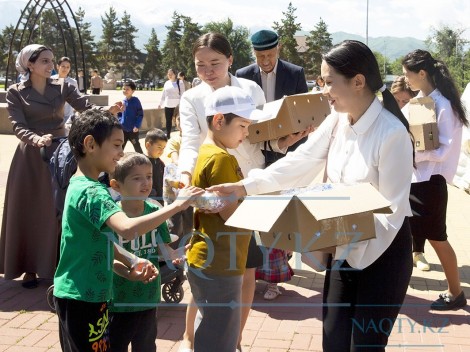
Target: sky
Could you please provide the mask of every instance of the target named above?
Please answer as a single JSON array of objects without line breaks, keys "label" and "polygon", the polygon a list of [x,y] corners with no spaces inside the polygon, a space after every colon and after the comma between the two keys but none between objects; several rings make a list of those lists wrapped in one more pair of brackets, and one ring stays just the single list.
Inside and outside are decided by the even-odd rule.
[{"label": "sky", "polygon": [[[126,10],[139,29],[138,35],[144,43],[149,36],[151,27],[160,28],[157,33],[162,42],[164,37],[162,26],[169,25],[174,11],[189,17],[199,24],[231,18],[235,25],[247,26],[251,32],[264,28],[271,28],[274,21],[280,22],[283,17],[282,12],[286,12],[290,1],[296,9],[295,14],[304,31],[311,31],[321,18],[327,23],[329,33],[341,31],[366,36],[366,26],[370,37],[390,36],[399,37],[412,37],[423,40],[431,34],[431,27],[437,28],[441,25],[448,25],[454,28],[469,29],[464,31],[463,37],[470,40],[470,1],[466,0],[195,0],[137,0],[133,1],[115,0],[67,0],[74,13],[81,6],[85,11],[86,21],[93,24],[93,32],[100,32],[101,17],[112,5],[120,18]],[[16,25],[20,12],[29,1],[25,0],[0,0],[0,29],[9,24]],[[63,2],[61,0],[55,0],[51,3]]]}]

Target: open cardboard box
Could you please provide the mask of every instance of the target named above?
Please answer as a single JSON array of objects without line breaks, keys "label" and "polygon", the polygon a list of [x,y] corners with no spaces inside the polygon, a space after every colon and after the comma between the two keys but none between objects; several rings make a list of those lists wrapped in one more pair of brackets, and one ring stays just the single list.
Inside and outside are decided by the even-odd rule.
[{"label": "open cardboard box", "polygon": [[309,125],[319,126],[330,113],[330,107],[327,98],[320,93],[306,93],[289,96],[286,96],[281,99],[266,103],[263,107],[263,111],[268,112],[269,118],[249,125],[249,134],[248,138],[251,144],[276,139],[305,130]]},{"label": "open cardboard box", "polygon": [[437,123],[436,121],[435,104],[431,97],[412,98],[409,103],[409,118],[410,130],[414,138],[415,146],[415,150],[419,151],[426,150],[433,150],[439,148],[439,139]]},{"label": "open cardboard box", "polygon": [[334,185],[333,189],[320,192],[316,191],[307,192],[296,195],[267,195],[247,196],[225,224],[231,226],[258,231],[260,240],[263,246],[276,248],[298,252],[306,252],[339,245],[375,238],[375,230],[373,213],[391,213],[390,204],[371,184],[363,183],[349,186]]}]

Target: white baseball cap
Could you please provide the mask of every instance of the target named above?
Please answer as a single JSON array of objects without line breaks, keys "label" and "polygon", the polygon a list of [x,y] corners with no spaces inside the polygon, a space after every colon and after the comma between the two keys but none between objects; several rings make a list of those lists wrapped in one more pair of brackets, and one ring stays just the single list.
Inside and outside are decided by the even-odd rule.
[{"label": "white baseball cap", "polygon": [[205,112],[206,116],[212,116],[218,113],[225,114],[230,113],[251,120],[257,120],[266,118],[266,113],[261,110],[257,109],[250,95],[241,88],[232,86],[226,86],[216,90],[210,95],[207,98],[205,102]]}]

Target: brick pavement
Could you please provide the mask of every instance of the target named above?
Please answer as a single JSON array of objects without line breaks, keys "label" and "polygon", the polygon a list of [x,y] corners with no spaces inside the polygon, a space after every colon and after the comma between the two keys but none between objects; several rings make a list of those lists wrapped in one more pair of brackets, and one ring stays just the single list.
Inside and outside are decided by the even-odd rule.
[{"label": "brick pavement", "polygon": [[[272,303],[262,299],[263,284],[257,283],[254,306],[250,314],[244,333],[242,347],[244,352],[292,352],[321,351],[321,294],[324,275],[302,267],[295,256],[292,262],[296,274],[290,282],[281,284],[282,295]],[[429,305],[446,286],[443,273],[437,257],[428,244],[426,248],[427,257],[431,264],[431,272],[424,272],[414,269],[404,306],[392,330],[387,351],[428,352],[428,351],[463,352],[470,351],[470,308],[448,312],[430,312]],[[52,281],[43,279],[37,289],[27,290],[22,288],[19,280],[7,281],[0,274],[0,351],[20,351],[25,352],[60,351],[56,316],[50,310],[47,304],[45,293]],[[450,241],[454,247],[459,261],[461,280],[466,296],[470,298],[470,217],[468,213],[470,206],[470,196],[464,192],[449,186],[448,232]],[[157,344],[159,352],[177,352],[178,342],[184,330],[185,305],[189,298],[189,287],[186,281],[183,286],[186,293],[182,303],[174,307],[164,303],[159,307],[158,333]],[[18,140],[13,136],[0,135],[0,199],[3,200],[8,168]],[[125,150],[133,150],[129,143]],[[3,201],[0,201],[0,208],[3,212]]]}]

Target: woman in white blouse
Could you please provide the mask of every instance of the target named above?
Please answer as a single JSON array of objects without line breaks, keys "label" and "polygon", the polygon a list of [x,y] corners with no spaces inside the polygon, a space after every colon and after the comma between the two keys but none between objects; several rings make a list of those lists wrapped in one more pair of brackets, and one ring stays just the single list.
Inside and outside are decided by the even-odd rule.
[{"label": "woman in white blouse", "polygon": [[169,139],[170,137],[172,126],[172,122],[175,108],[177,107],[180,101],[181,95],[184,93],[185,89],[184,83],[178,79],[173,69],[169,69],[167,73],[168,80],[164,83],[163,92],[158,108],[164,107],[165,113],[166,127],[165,125],[167,138]]},{"label": "woman in white blouse", "polygon": [[[384,351],[388,341],[387,331],[391,330],[405,296],[412,270],[411,237],[408,218],[411,214],[409,202],[409,192],[413,166],[413,152],[408,123],[401,112],[393,96],[383,84],[377,62],[371,50],[363,43],[356,41],[344,41],[324,55],[320,72],[325,82],[323,92],[335,110],[300,147],[264,170],[252,170],[248,177],[238,183],[211,187],[211,189],[240,196],[263,193],[311,184],[326,159],[328,182],[351,184],[359,182],[370,182],[391,203],[392,214],[375,214],[376,239],[337,247],[325,277],[323,316],[323,351],[375,350]],[[378,331],[371,329],[358,329],[365,323],[383,327]],[[383,97],[383,105],[375,95],[380,89]]]},{"label": "woman in white blouse", "polygon": [[435,104],[439,136],[439,149],[416,152],[416,162],[411,189],[410,200],[413,213],[410,223],[413,237],[417,238],[428,239],[438,256],[448,282],[448,290],[440,294],[438,299],[432,303],[431,308],[435,310],[451,310],[465,307],[467,303],[460,282],[456,254],[447,239],[446,226],[446,212],[448,196],[446,182],[451,184],[457,168],[460,151],[462,132],[462,126],[468,124],[459,94],[454,82],[447,68],[443,62],[434,59],[429,52],[422,50],[415,50],[405,56],[402,62],[404,75],[412,90],[419,91],[418,97],[429,96],[434,100]]}]

